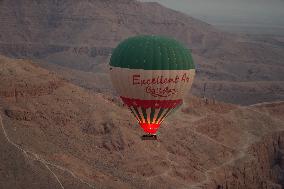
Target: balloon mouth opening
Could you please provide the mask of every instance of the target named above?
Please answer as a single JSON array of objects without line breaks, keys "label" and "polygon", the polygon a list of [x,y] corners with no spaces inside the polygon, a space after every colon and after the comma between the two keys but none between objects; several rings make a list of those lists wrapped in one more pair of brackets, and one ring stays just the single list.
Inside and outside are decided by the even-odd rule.
[{"label": "balloon mouth opening", "polygon": [[143,129],[145,133],[154,134],[156,134],[157,131],[160,126],[160,124],[152,123],[140,123],[140,125]]}]

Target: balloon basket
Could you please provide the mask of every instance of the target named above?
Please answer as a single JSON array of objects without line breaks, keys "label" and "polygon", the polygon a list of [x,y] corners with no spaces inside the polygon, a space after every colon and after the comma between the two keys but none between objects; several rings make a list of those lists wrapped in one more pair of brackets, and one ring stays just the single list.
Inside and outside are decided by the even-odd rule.
[{"label": "balloon basket", "polygon": [[142,138],[140,139],[145,140],[157,140],[157,135],[155,134],[147,134],[140,137]]}]

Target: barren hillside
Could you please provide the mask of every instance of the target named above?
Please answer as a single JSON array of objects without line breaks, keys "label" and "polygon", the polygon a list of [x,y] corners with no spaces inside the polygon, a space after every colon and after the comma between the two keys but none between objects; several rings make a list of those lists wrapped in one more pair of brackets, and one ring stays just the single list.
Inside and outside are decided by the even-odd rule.
[{"label": "barren hillside", "polygon": [[[144,34],[153,34],[170,36],[180,41],[193,51],[194,59],[197,65],[197,76],[193,92],[196,96],[206,96],[228,102],[240,104],[252,104],[265,101],[283,100],[284,90],[283,77],[284,67],[283,69],[284,51],[283,46],[267,43],[257,43],[246,36],[241,36],[220,32],[210,25],[187,15],[172,10],[155,3],[144,3],[134,0],[67,0],[55,1],[45,0],[41,1],[31,0],[1,0],[0,5],[0,53],[8,56],[37,59],[46,68],[58,73],[75,84],[101,92],[108,92],[110,88],[104,86],[109,85],[107,70],[108,58],[115,46],[122,40],[133,35]],[[204,93],[205,82],[207,87]],[[69,73],[74,73],[75,77]]]},{"label": "barren hillside", "polygon": [[117,99],[107,95],[87,90],[65,81],[54,74],[30,62],[6,58],[1,56],[0,61],[0,154],[0,188],[9,188],[13,189],[24,188],[66,188],[70,189],[105,188],[224,188],[280,188],[283,183],[283,150],[284,138],[283,131],[284,127],[283,118],[284,102],[259,104],[254,106],[238,106],[191,96],[187,98],[182,108],[168,119],[161,127],[158,141],[141,141],[140,137],[143,133],[125,107]]}]

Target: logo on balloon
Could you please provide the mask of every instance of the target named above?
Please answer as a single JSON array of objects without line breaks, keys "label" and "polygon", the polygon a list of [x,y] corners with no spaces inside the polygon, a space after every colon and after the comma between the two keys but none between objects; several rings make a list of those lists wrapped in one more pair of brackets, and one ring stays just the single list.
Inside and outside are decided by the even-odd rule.
[{"label": "logo on balloon", "polygon": [[[188,83],[190,81],[190,77],[185,73],[181,76],[177,75],[174,77],[164,77],[163,75],[145,79],[141,78],[141,75],[133,75],[132,80],[133,78],[133,85],[136,85],[145,86],[145,92],[149,94],[154,97],[168,97],[177,94],[178,90],[174,88],[168,87],[171,86],[173,87],[180,82],[184,82]],[[167,85],[168,86],[163,86],[163,85]]]},{"label": "logo on balloon", "polygon": [[149,86],[147,87],[146,88],[146,93],[148,93],[155,97],[168,97],[172,95],[176,94],[177,90],[175,89],[170,89],[168,86],[164,88],[153,88]]}]

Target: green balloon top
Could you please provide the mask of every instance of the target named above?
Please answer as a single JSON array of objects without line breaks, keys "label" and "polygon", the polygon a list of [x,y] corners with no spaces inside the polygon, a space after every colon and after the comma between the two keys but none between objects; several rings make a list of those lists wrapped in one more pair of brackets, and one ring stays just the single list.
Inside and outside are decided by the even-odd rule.
[{"label": "green balloon top", "polygon": [[152,36],[144,35],[142,36],[131,37],[121,42],[114,50],[111,57],[110,64],[111,66],[125,68],[133,69],[156,70],[184,70],[195,69],[195,68],[191,54],[189,50],[185,48],[182,44],[175,40],[170,38],[159,36]]}]

